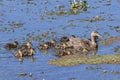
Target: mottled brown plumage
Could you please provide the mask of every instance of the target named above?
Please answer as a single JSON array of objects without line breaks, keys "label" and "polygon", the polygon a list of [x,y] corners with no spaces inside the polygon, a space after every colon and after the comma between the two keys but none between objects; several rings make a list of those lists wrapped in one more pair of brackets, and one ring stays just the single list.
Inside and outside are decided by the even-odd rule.
[{"label": "mottled brown plumage", "polygon": [[23,57],[24,56],[32,56],[34,54],[35,50],[34,48],[29,48],[22,50]]},{"label": "mottled brown plumage", "polygon": [[65,36],[64,36],[60,38],[60,42],[68,42],[69,40],[69,38]]},{"label": "mottled brown plumage", "polygon": [[14,56],[20,58],[18,57],[23,57],[23,54],[21,50],[17,50],[14,52]]},{"label": "mottled brown plumage", "polygon": [[50,42],[44,42],[44,43],[39,45],[38,48],[38,49],[42,50],[46,50],[50,48],[55,47],[56,43],[56,42],[57,41],[53,40]]},{"label": "mottled brown plumage", "polygon": [[85,50],[82,52],[86,51],[90,51],[94,52],[92,53],[95,54],[97,53],[92,51],[94,50],[96,50],[98,45],[97,42],[97,40],[95,39],[99,38],[97,37],[101,35],[96,31],[92,31],[91,34],[91,39],[89,40],[90,39],[78,38],[71,37],[69,40],[71,41],[67,42],[68,47],[69,46],[73,46],[75,48],[73,49],[80,50]]},{"label": "mottled brown plumage", "polygon": [[26,41],[26,44],[19,45],[18,48],[19,49],[23,50],[21,49],[31,48],[32,44],[32,43],[28,41],[27,43]]},{"label": "mottled brown plumage", "polygon": [[9,50],[12,49],[16,49],[18,44],[17,40],[16,42],[15,40],[14,43],[7,43],[4,47]]}]

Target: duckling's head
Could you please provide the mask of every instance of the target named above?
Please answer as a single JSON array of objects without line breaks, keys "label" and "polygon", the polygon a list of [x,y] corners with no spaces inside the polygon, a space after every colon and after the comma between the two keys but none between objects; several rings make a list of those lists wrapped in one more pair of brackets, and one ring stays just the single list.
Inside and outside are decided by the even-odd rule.
[{"label": "duckling's head", "polygon": [[67,55],[70,55],[72,53],[70,51],[66,51]]},{"label": "duckling's head", "polygon": [[26,44],[29,48],[32,46],[32,43],[28,41]]},{"label": "duckling's head", "polygon": [[56,40],[52,40],[51,42],[52,44],[56,44]]},{"label": "duckling's head", "polygon": [[49,43],[45,43],[44,42],[43,47],[47,47],[45,48],[49,47]]},{"label": "duckling's head", "polygon": [[32,55],[35,51],[35,49],[33,48],[32,49],[31,47],[30,52]]},{"label": "duckling's head", "polygon": [[56,45],[55,48],[56,49],[60,49],[60,45]]},{"label": "duckling's head", "polygon": [[66,48],[67,46],[67,44],[66,43],[62,43],[61,46],[62,48]]},{"label": "duckling's head", "polygon": [[18,45],[18,41],[14,41],[13,45],[14,43],[14,45]]}]

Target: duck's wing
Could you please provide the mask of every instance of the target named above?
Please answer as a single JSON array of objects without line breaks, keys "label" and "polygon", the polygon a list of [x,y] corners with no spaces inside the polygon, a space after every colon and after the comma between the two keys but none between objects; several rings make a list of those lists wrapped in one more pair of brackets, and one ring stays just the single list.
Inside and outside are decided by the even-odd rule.
[{"label": "duck's wing", "polygon": [[90,40],[82,38],[70,38],[70,40],[67,44],[69,45],[67,46],[73,46],[75,48],[80,48],[85,49],[83,48],[88,49],[89,49],[90,45]]}]

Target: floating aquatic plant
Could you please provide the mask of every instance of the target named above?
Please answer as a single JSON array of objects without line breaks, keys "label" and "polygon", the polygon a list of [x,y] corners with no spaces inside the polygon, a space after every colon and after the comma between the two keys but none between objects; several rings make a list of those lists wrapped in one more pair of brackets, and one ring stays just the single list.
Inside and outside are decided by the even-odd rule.
[{"label": "floating aquatic plant", "polygon": [[87,11],[87,7],[88,9],[90,7],[87,2],[86,0],[81,1],[75,0],[73,2],[70,0],[70,4],[72,8],[81,9],[82,10],[83,8],[83,11]]},{"label": "floating aquatic plant", "polygon": [[24,23],[22,22],[17,22],[11,21],[13,22],[8,22],[8,24],[14,27],[20,27],[24,25]]}]

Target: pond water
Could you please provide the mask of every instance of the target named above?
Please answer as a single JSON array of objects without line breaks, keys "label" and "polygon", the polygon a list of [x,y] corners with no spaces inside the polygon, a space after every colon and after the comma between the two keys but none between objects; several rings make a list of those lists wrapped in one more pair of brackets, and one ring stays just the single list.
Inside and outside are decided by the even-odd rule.
[{"label": "pond water", "polygon": [[[0,0],[0,54],[0,80],[89,80],[119,80],[120,78],[120,65],[105,64],[91,65],[85,65],[85,64],[73,66],[61,66],[49,65],[48,62],[51,59],[56,58],[53,52],[48,52],[47,54],[43,51],[39,51],[37,48],[38,44],[43,42],[41,41],[43,40],[48,41],[52,39],[58,39],[63,36],[65,35],[66,36],[75,35],[79,37],[83,37],[88,38],[91,36],[89,35],[92,30],[96,30],[103,35],[105,39],[106,38],[110,36],[120,36],[120,15],[119,17],[120,9],[120,0],[89,0],[87,1],[90,7],[87,11],[82,11],[79,13],[74,14],[70,13],[69,12],[71,7],[69,1],[70,0],[15,0]],[[33,46],[36,50],[36,54],[32,57],[25,57],[22,63],[16,58],[13,55],[13,50],[7,51],[9,50],[4,49],[4,45],[8,42],[13,42],[15,39],[21,43],[27,42],[25,41],[30,40],[33,44]],[[110,54],[108,53],[114,54],[116,53],[114,49],[116,46],[120,46],[120,43],[113,43],[115,44],[107,45],[99,45],[99,49],[97,54]],[[102,20],[98,20],[91,22],[92,19],[97,16],[104,18]],[[28,75],[23,76],[19,76],[17,75],[22,73],[26,73]],[[44,35],[44,33],[46,37],[40,35]],[[30,75],[32,72],[32,78]]]}]

